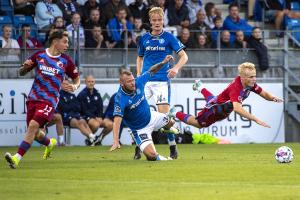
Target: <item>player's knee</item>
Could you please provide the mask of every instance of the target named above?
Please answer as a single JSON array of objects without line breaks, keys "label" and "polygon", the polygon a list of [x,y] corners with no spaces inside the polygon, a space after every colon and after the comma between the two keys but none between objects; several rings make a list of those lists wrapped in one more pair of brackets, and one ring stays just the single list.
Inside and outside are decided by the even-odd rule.
[{"label": "player's knee", "polygon": [[165,127],[165,128],[170,129],[175,123],[176,122],[172,119],[170,119],[170,121],[168,123]]}]

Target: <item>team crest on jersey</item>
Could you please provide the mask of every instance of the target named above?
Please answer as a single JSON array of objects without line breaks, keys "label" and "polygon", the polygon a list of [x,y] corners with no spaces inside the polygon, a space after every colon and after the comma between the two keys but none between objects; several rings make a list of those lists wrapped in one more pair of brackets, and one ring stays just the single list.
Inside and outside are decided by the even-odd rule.
[{"label": "team crest on jersey", "polygon": [[115,106],[114,111],[114,112],[119,113],[121,112],[121,108],[119,106]]},{"label": "team crest on jersey", "polygon": [[159,38],[159,43],[162,44],[166,43],[165,42],[165,41],[162,37],[160,40]]},{"label": "team crest on jersey", "polygon": [[137,89],[136,92],[138,94],[142,93],[141,92],[140,89]]},{"label": "team crest on jersey", "polygon": [[56,63],[58,67],[63,68],[63,63],[60,61],[59,61]]},{"label": "team crest on jersey", "polygon": [[129,105],[130,104],[133,102],[129,99],[128,103],[129,101]]},{"label": "team crest on jersey", "polygon": [[75,69],[74,68],[73,73],[78,73],[78,70],[76,66]]}]

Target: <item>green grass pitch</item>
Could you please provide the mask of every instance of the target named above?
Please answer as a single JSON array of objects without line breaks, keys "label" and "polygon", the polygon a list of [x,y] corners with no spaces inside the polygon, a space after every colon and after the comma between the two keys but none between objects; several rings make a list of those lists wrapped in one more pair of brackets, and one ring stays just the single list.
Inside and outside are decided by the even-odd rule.
[{"label": "green grass pitch", "polygon": [[[267,200],[289,200],[300,200],[300,161],[296,155],[300,155],[300,143],[285,144],[293,149],[295,158],[291,164],[280,164],[275,161],[274,156],[275,149],[283,144],[245,144],[223,145],[179,145],[179,160],[160,162],[147,162],[144,157],[139,162],[132,159],[134,150],[134,146],[125,146],[114,152],[108,152],[109,147],[59,147],[54,150],[52,158],[48,160],[42,160],[43,147],[31,148],[22,161],[18,169],[14,170],[8,168],[3,156],[6,151],[15,152],[17,148],[0,148],[2,158],[0,164],[0,200],[7,200],[19,199],[24,200],[53,199],[58,200],[62,199],[67,200],[105,199],[122,200],[126,199],[139,200],[165,200],[169,199],[176,200],[183,200],[202,199],[207,200],[220,199],[241,200],[245,199],[254,200],[258,199]],[[163,155],[169,155],[168,145],[156,145],[157,150]]]}]

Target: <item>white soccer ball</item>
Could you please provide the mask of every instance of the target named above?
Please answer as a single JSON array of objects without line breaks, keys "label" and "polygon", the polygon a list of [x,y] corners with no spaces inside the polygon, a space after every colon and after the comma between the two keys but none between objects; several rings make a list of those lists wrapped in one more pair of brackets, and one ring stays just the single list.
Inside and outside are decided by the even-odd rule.
[{"label": "white soccer ball", "polygon": [[294,157],[294,155],[292,149],[286,146],[282,146],[278,148],[275,152],[275,159],[280,163],[288,163],[292,162],[292,161]]}]

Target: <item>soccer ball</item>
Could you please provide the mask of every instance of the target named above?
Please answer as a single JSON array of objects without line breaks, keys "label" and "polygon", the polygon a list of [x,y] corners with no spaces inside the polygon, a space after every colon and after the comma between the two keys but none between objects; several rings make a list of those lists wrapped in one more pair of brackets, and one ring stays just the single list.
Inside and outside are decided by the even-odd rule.
[{"label": "soccer ball", "polygon": [[280,163],[288,163],[292,162],[292,161],[294,157],[294,155],[292,149],[286,146],[282,146],[278,148],[275,152],[275,159]]}]

